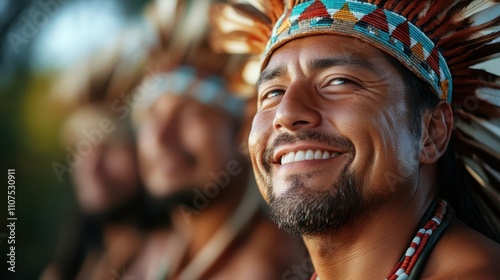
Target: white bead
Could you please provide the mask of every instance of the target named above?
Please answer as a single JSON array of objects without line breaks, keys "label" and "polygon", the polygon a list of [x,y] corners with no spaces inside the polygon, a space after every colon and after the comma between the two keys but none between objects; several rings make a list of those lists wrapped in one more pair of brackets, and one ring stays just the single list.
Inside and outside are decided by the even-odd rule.
[{"label": "white bead", "polygon": [[429,235],[429,236],[432,235],[433,232],[432,229],[428,229],[425,233]]},{"label": "white bead", "polygon": [[415,252],[415,248],[411,247],[410,246],[407,250],[405,255],[408,257],[414,256],[413,255]]},{"label": "white bead", "polygon": [[417,236],[411,241],[414,243],[418,245],[420,244],[421,238]]},{"label": "white bead", "polygon": [[404,273],[405,270],[401,268],[397,270],[395,274],[399,276],[400,274]]},{"label": "white bead", "polygon": [[406,273],[402,273],[402,274],[398,276],[397,280],[404,280],[408,279],[408,275]]}]

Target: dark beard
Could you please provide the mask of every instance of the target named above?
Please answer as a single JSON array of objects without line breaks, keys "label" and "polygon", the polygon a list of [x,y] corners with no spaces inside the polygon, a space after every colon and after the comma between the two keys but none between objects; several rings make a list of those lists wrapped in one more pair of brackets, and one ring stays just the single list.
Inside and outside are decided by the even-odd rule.
[{"label": "dark beard", "polygon": [[[279,227],[295,235],[314,235],[323,233],[327,231],[336,231],[352,222],[366,211],[369,207],[363,197],[361,184],[356,181],[353,173],[348,170],[348,165],[346,165],[340,175],[337,182],[330,186],[324,191],[315,191],[305,185],[304,181],[315,174],[300,175],[290,176],[287,181],[290,185],[289,189],[279,197],[275,197],[271,180],[271,176],[264,177],[267,187],[267,191],[272,218]],[[277,137],[270,148],[264,154],[264,170],[270,175],[272,158],[275,148],[283,144],[292,143],[301,140],[307,140],[338,147],[348,152],[354,153],[354,146],[350,140],[339,135],[331,135],[313,130],[309,130],[294,134],[282,134]]]},{"label": "dark beard", "polygon": [[180,190],[174,193],[169,194],[161,197],[154,196],[152,195],[148,195],[148,204],[156,211],[161,212],[164,214],[168,214],[172,211],[176,209],[179,204],[184,204],[192,208],[196,208],[193,204],[193,198],[195,194],[192,189],[196,187],[184,187]]},{"label": "dark beard", "polygon": [[361,192],[361,186],[357,183],[353,174],[347,170],[347,165],[342,172],[338,181],[325,191],[313,191],[304,184],[303,178],[296,176],[292,176],[290,189],[280,197],[276,197],[271,193],[269,202],[273,221],[282,229],[294,235],[315,235],[327,232],[334,232],[345,226],[350,224],[365,212],[369,207],[365,201]]}]

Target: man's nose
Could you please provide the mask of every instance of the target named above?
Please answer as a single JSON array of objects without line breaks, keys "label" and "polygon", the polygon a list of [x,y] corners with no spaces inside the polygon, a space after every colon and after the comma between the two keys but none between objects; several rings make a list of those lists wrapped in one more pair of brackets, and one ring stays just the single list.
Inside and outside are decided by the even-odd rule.
[{"label": "man's nose", "polygon": [[281,101],[277,108],[273,124],[275,130],[280,131],[286,130],[291,131],[295,131],[307,128],[313,128],[319,126],[322,120],[318,105],[313,95],[315,94],[313,91],[299,84],[292,84],[287,89],[283,96]]},{"label": "man's nose", "polygon": [[156,131],[156,137],[158,142],[163,146],[168,145],[175,145],[179,140],[179,127],[178,116],[174,115],[169,118],[164,120],[157,124]]}]

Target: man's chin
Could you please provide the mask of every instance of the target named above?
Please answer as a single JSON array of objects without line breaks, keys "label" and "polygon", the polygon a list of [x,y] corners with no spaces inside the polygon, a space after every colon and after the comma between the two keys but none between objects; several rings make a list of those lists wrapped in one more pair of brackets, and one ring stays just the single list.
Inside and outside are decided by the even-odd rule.
[{"label": "man's chin", "polygon": [[350,224],[366,210],[367,204],[361,193],[361,188],[360,184],[356,183],[353,174],[348,172],[346,168],[339,178],[338,182],[324,185],[318,185],[313,187],[309,186],[308,178],[304,178],[300,176],[291,179],[286,190],[282,193],[276,196],[270,189],[270,206],[272,219],[277,223],[279,227],[295,235],[315,235],[327,232],[337,231],[344,226]]},{"label": "man's chin", "polygon": [[[318,174],[307,174],[303,175],[290,175],[285,178],[281,178],[278,180],[274,180],[273,186],[277,186],[273,190],[273,197],[279,197],[287,193],[294,192],[303,192],[307,193],[324,192],[334,192],[335,188],[339,186],[338,180],[333,181],[332,178],[327,178],[331,180],[326,180],[319,178]],[[302,183],[299,185],[295,184],[299,179]]]}]

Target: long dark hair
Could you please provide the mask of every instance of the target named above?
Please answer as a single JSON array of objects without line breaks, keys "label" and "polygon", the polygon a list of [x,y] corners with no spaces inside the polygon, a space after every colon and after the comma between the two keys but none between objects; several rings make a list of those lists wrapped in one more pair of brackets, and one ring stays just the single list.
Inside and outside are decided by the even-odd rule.
[{"label": "long dark hair", "polygon": [[[453,136],[444,154],[438,161],[439,180],[440,186],[439,195],[447,200],[455,210],[457,218],[472,228],[500,244],[500,232],[495,215],[494,210],[488,208],[481,196],[483,194],[476,180],[469,175],[460,159],[457,158],[453,146]],[[396,60],[388,55],[385,55],[389,61],[401,74],[403,79],[406,83],[406,99],[409,110],[408,119],[409,125],[414,137],[421,138],[421,123],[422,114],[427,110],[432,110],[441,101],[427,83],[423,81]]]}]

